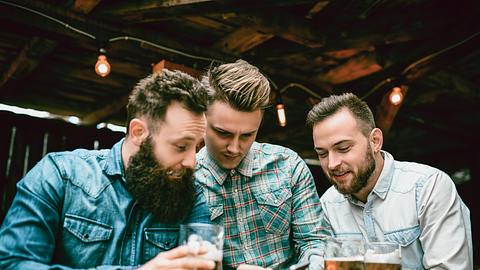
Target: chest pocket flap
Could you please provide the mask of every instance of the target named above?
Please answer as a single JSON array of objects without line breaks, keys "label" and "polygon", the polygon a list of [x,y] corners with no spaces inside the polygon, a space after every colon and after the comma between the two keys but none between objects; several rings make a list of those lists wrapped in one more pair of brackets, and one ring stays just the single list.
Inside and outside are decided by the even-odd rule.
[{"label": "chest pocket flap", "polygon": [[145,239],[150,243],[158,247],[164,251],[169,250],[177,246],[179,230],[178,228],[145,228]]},{"label": "chest pocket flap", "polygon": [[290,198],[292,197],[291,191],[288,189],[279,189],[274,191],[266,193],[257,193],[254,195],[257,201],[260,212],[260,216],[267,232],[281,235],[287,233],[290,225],[291,215],[291,202]]},{"label": "chest pocket flap", "polygon": [[210,218],[212,222],[213,221],[218,218],[222,216],[224,211],[223,206],[223,204],[219,204],[221,205],[214,205],[209,207],[210,214]]},{"label": "chest pocket flap", "polygon": [[275,206],[279,206],[281,205],[292,196],[291,191],[288,189],[280,189],[272,192],[263,193],[255,194],[258,203],[262,205]]},{"label": "chest pocket flap", "polygon": [[405,247],[411,244],[419,238],[421,231],[419,226],[418,225],[413,227],[400,230],[394,232],[390,232],[385,234],[385,239],[390,242],[394,242],[399,244],[403,247]]},{"label": "chest pocket flap", "polygon": [[82,217],[70,215],[66,215],[64,222],[64,228],[79,239],[84,242],[91,242],[104,241],[109,239],[112,233],[113,228],[105,224],[89,219]]}]

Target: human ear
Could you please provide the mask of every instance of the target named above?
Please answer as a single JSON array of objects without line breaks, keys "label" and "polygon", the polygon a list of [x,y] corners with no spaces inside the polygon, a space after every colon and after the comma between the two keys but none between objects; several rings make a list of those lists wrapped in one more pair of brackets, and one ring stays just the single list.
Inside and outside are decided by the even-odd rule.
[{"label": "human ear", "polygon": [[370,141],[372,148],[375,153],[377,153],[382,149],[383,143],[383,135],[382,131],[378,128],[375,128],[371,131],[370,136]]},{"label": "human ear", "polygon": [[131,140],[135,145],[140,146],[144,140],[148,137],[149,133],[147,125],[145,121],[137,118],[135,118],[130,121],[129,126],[129,136]]}]

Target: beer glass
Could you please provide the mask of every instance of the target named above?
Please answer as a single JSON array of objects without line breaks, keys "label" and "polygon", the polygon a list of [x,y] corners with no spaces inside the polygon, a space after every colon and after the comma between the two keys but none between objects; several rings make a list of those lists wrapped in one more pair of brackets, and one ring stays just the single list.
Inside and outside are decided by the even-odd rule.
[{"label": "beer glass", "polygon": [[[181,224],[180,227],[179,244],[189,246],[193,256],[198,256],[215,261],[215,270],[222,270],[223,247],[224,237],[224,231],[223,226],[210,224],[194,223],[188,224]],[[197,255],[201,247],[205,248],[207,252],[201,255]]]},{"label": "beer glass", "polygon": [[344,239],[330,238],[326,242],[324,257],[325,263],[325,270],[364,270],[364,242],[361,240]]},{"label": "beer glass", "polygon": [[364,256],[365,264],[365,270],[401,270],[401,250],[399,244],[388,242],[371,242],[366,244],[366,251]]}]

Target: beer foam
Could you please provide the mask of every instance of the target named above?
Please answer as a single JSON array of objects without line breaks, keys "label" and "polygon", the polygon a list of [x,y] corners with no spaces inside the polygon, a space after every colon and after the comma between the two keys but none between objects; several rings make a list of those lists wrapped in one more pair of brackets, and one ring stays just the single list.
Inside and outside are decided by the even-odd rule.
[{"label": "beer foam", "polygon": [[365,262],[368,263],[379,263],[396,264],[400,264],[401,260],[400,255],[398,251],[393,251],[395,252],[381,254],[377,253],[375,253],[371,250],[367,250],[365,254]]},{"label": "beer foam", "polygon": [[350,257],[337,257],[325,258],[325,260],[332,261],[340,261],[344,262],[359,261],[364,261],[364,257],[362,256],[352,256]]}]

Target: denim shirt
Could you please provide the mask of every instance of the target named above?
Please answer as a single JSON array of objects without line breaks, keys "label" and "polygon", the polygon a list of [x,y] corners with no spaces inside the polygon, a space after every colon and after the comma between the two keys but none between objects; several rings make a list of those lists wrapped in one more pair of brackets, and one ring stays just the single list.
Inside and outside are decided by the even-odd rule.
[{"label": "denim shirt", "polygon": [[[17,184],[17,193],[0,230],[0,269],[69,269],[74,268],[131,269],[148,261],[161,252],[174,248],[177,244],[179,224],[163,224],[156,220],[152,214],[141,209],[126,190],[124,170],[121,155],[122,139],[109,150],[90,151],[81,149],[70,152],[63,152],[48,154]],[[182,223],[192,222],[209,223],[209,213],[203,193],[198,188],[197,199],[191,213]]]},{"label": "denim shirt", "polygon": [[403,270],[416,269],[473,269],[473,252],[469,211],[457,193],[454,184],[448,175],[437,169],[417,163],[395,161],[389,153],[382,151],[385,162],[380,176],[374,188],[368,196],[366,204],[350,196],[343,196],[333,186],[320,198],[328,225],[336,237],[364,239],[368,241],[381,241],[394,242],[400,244]]}]

